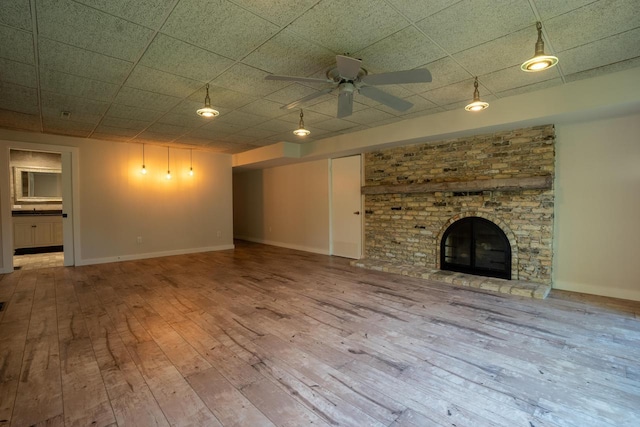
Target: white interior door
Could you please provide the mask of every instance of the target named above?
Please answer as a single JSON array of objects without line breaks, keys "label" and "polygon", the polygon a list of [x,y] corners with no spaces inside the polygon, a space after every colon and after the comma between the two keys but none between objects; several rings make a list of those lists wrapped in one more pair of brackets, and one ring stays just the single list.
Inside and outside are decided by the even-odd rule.
[{"label": "white interior door", "polygon": [[62,152],[62,200],[63,216],[62,220],[63,224],[63,236],[64,266],[73,266],[75,258],[74,248],[73,221],[73,198],[72,175],[72,152]]},{"label": "white interior door", "polygon": [[361,258],[362,246],[362,215],[361,178],[361,155],[332,159],[331,180],[331,251],[332,255],[356,259]]}]

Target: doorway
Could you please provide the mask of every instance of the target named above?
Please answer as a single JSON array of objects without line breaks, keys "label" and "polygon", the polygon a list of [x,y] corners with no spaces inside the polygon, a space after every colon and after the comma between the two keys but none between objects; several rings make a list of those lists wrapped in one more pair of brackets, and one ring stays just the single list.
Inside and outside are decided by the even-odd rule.
[{"label": "doorway", "polygon": [[73,197],[78,190],[74,186],[73,174],[77,172],[77,148],[15,141],[7,141],[6,149],[0,150],[0,163],[5,171],[0,178],[0,199],[2,235],[2,260],[1,273],[11,273],[16,266],[22,269],[31,269],[53,266],[71,266],[76,264],[77,226],[73,221],[74,214]]},{"label": "doorway", "polygon": [[360,259],[362,251],[362,213],[361,178],[361,155],[332,159],[331,166],[331,255],[355,259]]}]

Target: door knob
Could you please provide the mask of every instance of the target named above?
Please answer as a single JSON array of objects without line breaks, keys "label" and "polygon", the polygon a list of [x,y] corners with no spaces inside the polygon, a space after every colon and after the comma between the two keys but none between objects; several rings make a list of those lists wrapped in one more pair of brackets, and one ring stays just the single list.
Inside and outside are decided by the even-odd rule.
[{"label": "door knob", "polygon": [[353,212],[353,214],[358,215],[360,215],[360,211],[357,211]]}]

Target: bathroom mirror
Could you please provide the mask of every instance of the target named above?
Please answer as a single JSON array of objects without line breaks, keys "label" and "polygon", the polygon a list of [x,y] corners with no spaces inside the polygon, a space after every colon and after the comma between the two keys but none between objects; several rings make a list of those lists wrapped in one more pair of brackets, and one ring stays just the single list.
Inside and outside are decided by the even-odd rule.
[{"label": "bathroom mirror", "polygon": [[62,195],[61,170],[57,169],[29,167],[14,167],[14,194],[16,202],[62,202]]}]

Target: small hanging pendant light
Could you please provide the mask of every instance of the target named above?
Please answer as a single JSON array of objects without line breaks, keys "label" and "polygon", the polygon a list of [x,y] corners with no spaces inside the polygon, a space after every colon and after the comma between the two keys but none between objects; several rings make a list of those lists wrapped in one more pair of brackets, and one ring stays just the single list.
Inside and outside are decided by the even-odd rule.
[{"label": "small hanging pendant light", "polygon": [[194,175],[194,173],[192,165],[192,149],[190,149],[190,166],[189,175],[192,176]]},{"label": "small hanging pendant light", "polygon": [[169,164],[169,147],[167,147],[167,172],[166,179],[169,180],[171,179],[171,176]]},{"label": "small hanging pendant light", "polygon": [[542,38],[542,23],[537,21],[536,26],[538,33],[538,38],[535,47],[535,52],[534,57],[524,62],[521,66],[521,70],[527,72],[536,72],[545,70],[554,66],[558,63],[558,58],[554,56],[544,54],[544,42]]},{"label": "small hanging pendant light", "polygon": [[145,146],[146,145],[142,144],[142,163],[141,174],[146,175],[147,173],[147,171],[145,165]]},{"label": "small hanging pendant light", "polygon": [[202,108],[197,110],[197,114],[203,117],[208,118],[215,117],[219,115],[220,113],[216,110],[211,107],[209,92],[209,84],[206,84],[206,89],[205,106]]},{"label": "small hanging pendant light", "polygon": [[465,110],[474,112],[483,110],[489,107],[489,104],[480,100],[479,92],[478,87],[478,79],[479,78],[475,77],[474,86],[474,93],[472,102],[465,106]]},{"label": "small hanging pendant light", "polygon": [[310,130],[305,129],[304,125],[303,116],[303,112],[301,109],[300,115],[299,128],[293,131],[293,133],[297,136],[306,136],[310,134]]}]

